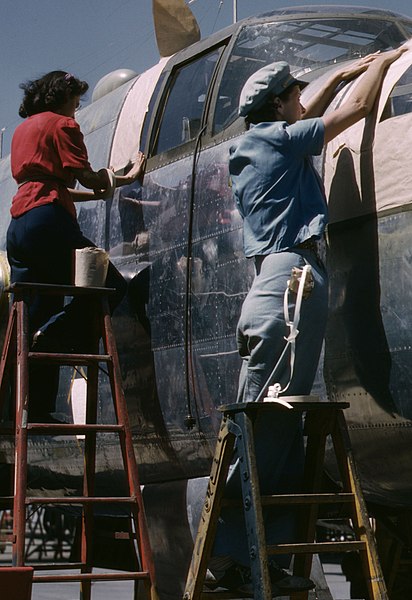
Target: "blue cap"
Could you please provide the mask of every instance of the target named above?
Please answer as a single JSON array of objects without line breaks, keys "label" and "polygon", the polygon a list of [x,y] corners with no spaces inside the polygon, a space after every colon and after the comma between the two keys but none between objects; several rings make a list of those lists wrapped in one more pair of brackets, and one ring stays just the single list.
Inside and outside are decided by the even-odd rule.
[{"label": "blue cap", "polygon": [[240,94],[239,107],[238,111],[240,116],[244,116],[257,109],[263,104],[266,97],[269,92],[275,95],[279,95],[292,85],[297,85],[301,88],[305,87],[308,83],[294,78],[290,73],[290,68],[287,62],[279,61],[265,66],[254,73],[246,82]]}]

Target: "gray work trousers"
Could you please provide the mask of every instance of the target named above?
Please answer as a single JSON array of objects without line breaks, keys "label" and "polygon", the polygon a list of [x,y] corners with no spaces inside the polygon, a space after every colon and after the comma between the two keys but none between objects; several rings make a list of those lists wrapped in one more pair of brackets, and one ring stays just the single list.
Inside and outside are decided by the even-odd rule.
[{"label": "gray work trousers", "polygon": [[[238,402],[255,401],[283,351],[289,330],[285,323],[283,305],[285,291],[292,267],[302,268],[307,264],[311,265],[314,282],[314,287],[308,298],[302,301],[293,375],[285,395],[305,395],[310,394],[316,373],[322,346],[327,316],[327,275],[324,267],[311,250],[298,249],[291,251],[267,255],[256,259],[256,276],[243,305],[237,331],[238,349],[243,361],[239,382]],[[300,491],[303,470],[304,452],[301,417],[286,409],[283,413],[268,418],[267,414],[255,423],[255,448],[261,494],[290,493]],[[242,509],[224,507],[220,516],[212,556],[229,556],[238,563],[248,566],[249,557]],[[296,535],[296,518],[294,509],[276,507],[264,509],[264,516],[267,544],[292,542]],[[231,469],[225,489],[225,498],[241,498],[239,471],[236,462]],[[290,354],[288,351],[277,372],[274,382],[279,382],[284,387],[290,379]],[[296,295],[289,292],[289,314],[293,316]],[[287,567],[291,557],[278,558],[277,563]]]}]

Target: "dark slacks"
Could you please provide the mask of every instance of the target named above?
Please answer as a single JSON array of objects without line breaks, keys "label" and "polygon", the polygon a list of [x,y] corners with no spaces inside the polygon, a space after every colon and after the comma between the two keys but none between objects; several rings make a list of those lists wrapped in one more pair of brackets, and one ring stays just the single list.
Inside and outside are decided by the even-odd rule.
[{"label": "dark slacks", "polygon": [[[83,235],[78,224],[65,209],[53,202],[33,209],[18,218],[13,218],[7,231],[7,252],[11,270],[11,281],[56,284],[69,284],[73,283],[74,250],[95,245]],[[78,345],[84,342],[86,345],[91,334],[90,325],[93,321],[92,308],[89,302],[83,298],[75,298],[64,307],[64,298],[39,295],[34,297],[29,307],[30,331],[31,335],[40,328],[65,341],[67,346],[72,341]],[[40,420],[53,411],[58,387],[58,367],[37,367],[30,370],[30,419]],[[107,287],[114,287],[117,291],[110,299],[112,312],[126,292],[126,282],[114,266],[110,262],[106,283]]]}]

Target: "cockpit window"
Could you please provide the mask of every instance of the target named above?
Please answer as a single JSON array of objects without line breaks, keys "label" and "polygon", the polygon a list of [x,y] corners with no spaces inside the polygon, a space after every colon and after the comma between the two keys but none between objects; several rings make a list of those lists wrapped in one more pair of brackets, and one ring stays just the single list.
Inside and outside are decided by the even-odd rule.
[{"label": "cockpit window", "polygon": [[398,81],[391,93],[381,118],[381,121],[406,114],[412,112],[412,67],[410,67],[402,76]]},{"label": "cockpit window", "polygon": [[220,132],[233,122],[237,116],[237,109],[241,90],[248,77],[254,72],[265,65],[278,60],[283,60],[289,63],[295,76],[301,76],[328,65],[360,57],[376,51],[398,46],[409,37],[409,32],[394,22],[380,19],[344,18],[325,19],[323,21],[303,19],[298,21],[259,23],[255,25],[247,25],[241,29],[224,72],[216,104],[214,119],[214,133]]},{"label": "cockpit window", "polygon": [[195,139],[199,132],[201,127],[203,111],[210,82],[221,50],[217,49],[177,69],[172,78],[163,112],[160,118],[160,124],[157,133],[152,154],[158,154],[179,146],[191,140]]}]

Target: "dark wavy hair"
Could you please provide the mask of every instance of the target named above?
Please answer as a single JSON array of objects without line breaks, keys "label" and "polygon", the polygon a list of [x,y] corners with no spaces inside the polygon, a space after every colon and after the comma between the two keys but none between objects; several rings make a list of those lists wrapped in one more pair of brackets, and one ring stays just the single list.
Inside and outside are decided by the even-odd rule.
[{"label": "dark wavy hair", "polygon": [[39,113],[47,111],[54,111],[62,106],[70,96],[82,96],[88,90],[88,86],[87,82],[79,80],[73,75],[64,71],[53,71],[46,74],[39,79],[22,83],[19,87],[24,90],[24,97],[19,109],[19,115],[23,118]]}]

